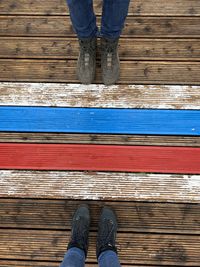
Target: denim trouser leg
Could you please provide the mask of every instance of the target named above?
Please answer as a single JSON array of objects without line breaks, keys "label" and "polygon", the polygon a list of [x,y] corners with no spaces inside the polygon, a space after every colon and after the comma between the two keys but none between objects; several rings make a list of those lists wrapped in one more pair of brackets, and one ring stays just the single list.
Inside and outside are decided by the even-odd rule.
[{"label": "denim trouser leg", "polygon": [[128,11],[130,0],[103,0],[103,9],[101,27],[101,35],[108,38],[118,38],[120,35],[124,26],[124,23],[126,18],[128,14]]},{"label": "denim trouser leg", "polygon": [[85,255],[84,251],[78,248],[75,247],[70,249],[66,252],[64,259],[61,264],[60,267],[84,267],[85,263]]},{"label": "denim trouser leg", "polygon": [[72,21],[73,27],[79,38],[85,38],[92,37],[96,36],[98,29],[96,25],[96,17],[93,10],[93,0],[67,0],[67,3],[69,8],[71,20]]},{"label": "denim trouser leg", "polygon": [[[94,36],[98,35],[98,29],[96,23],[96,17],[93,10],[93,0],[67,0],[69,8],[72,23],[75,31],[80,38],[94,37]],[[103,7],[101,27],[101,35],[105,37],[112,38],[117,38],[119,37],[124,26],[124,24],[128,11],[130,0],[103,0]]]},{"label": "denim trouser leg", "polygon": [[114,251],[108,250],[106,251],[101,253],[98,259],[99,267],[119,267],[121,266],[117,255]]}]

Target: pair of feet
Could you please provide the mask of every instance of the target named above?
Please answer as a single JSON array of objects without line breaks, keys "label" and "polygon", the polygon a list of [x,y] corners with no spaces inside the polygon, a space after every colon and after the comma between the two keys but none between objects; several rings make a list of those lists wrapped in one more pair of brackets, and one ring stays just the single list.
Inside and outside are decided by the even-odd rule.
[{"label": "pair of feet", "polygon": [[[114,84],[118,80],[120,73],[120,65],[118,53],[118,42],[119,38],[113,39],[105,38],[101,37],[101,62],[102,80],[105,85],[110,85]],[[79,39],[80,51],[78,60],[77,69],[78,78],[82,84],[91,84],[95,78],[96,68],[96,59],[97,41],[97,37],[91,38],[85,38]]]},{"label": "pair of feet", "polygon": [[[98,259],[101,253],[107,250],[111,250],[117,252],[115,244],[116,235],[117,231],[117,221],[115,213],[109,207],[103,207],[100,217],[98,229],[98,233],[96,245],[96,254]],[[88,245],[89,230],[90,224],[90,214],[89,207],[84,204],[79,206],[74,215],[72,221],[72,226],[71,239],[68,245],[68,249],[75,247],[82,249],[85,253],[86,258],[87,257]]]}]

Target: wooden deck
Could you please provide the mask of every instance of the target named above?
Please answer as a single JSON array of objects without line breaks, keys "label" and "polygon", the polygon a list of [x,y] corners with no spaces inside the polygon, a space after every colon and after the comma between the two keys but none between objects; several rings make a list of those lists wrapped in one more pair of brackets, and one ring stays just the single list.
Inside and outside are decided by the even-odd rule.
[{"label": "wooden deck", "polygon": [[[0,107],[23,106],[90,108],[189,110],[200,110],[200,0],[194,0],[137,0],[131,1],[129,16],[120,42],[121,78],[117,85],[107,87],[101,84],[100,68],[99,62],[95,84],[88,86],[79,85],[75,74],[78,43],[73,32],[65,0],[35,0],[1,0],[0,5]],[[116,211],[119,223],[119,231],[117,243],[122,267],[173,266],[200,266],[200,172],[194,173],[190,172],[181,174],[177,170],[172,173],[161,173],[116,171],[50,170],[17,170],[10,167],[0,170],[0,267],[57,267],[63,258],[69,238],[71,217],[78,204],[87,202],[90,206],[92,215],[91,238],[87,266],[97,266],[95,255],[95,240],[98,218],[102,205],[112,206]],[[13,147],[20,143],[27,144],[53,144],[118,145],[125,147],[136,146],[186,148],[197,151],[200,147],[200,130],[196,128],[198,136],[186,135],[160,135],[128,134],[66,133],[18,132],[0,131],[0,144],[11,143]],[[95,8],[100,22],[101,0],[94,0]],[[1,157],[9,155],[8,151],[0,155],[0,166],[2,166]]]}]

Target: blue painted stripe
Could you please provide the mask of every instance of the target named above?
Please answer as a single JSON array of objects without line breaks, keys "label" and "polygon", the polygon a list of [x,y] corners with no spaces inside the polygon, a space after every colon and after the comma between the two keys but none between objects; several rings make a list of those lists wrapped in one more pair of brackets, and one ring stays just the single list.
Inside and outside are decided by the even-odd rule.
[{"label": "blue painted stripe", "polygon": [[104,109],[96,108],[60,108],[38,107],[12,107],[0,106],[0,131],[25,132],[49,132],[72,133],[102,133],[109,134],[141,134],[164,135],[200,135],[200,110],[167,110],[129,109],[114,109],[108,108]]}]

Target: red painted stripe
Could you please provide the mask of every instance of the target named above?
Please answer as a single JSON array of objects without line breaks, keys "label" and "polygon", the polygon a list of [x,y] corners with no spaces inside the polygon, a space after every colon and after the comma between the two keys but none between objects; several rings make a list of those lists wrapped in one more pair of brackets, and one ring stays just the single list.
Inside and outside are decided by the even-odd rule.
[{"label": "red painted stripe", "polygon": [[200,148],[180,147],[168,147],[146,146],[127,146],[105,145],[90,145],[68,144],[28,144],[0,143],[0,169],[21,169],[44,170],[82,170],[105,171],[117,171],[140,172],[176,173],[189,173],[194,174],[200,173]]}]

